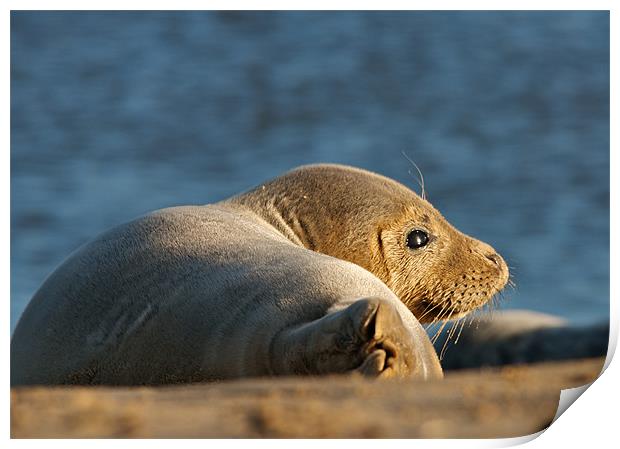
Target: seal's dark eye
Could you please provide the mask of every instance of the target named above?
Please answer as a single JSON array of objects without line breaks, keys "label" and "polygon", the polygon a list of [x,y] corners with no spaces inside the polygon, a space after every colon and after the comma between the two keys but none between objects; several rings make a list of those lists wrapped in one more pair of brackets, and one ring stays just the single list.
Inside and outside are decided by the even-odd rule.
[{"label": "seal's dark eye", "polygon": [[427,233],[421,230],[412,230],[407,237],[407,246],[412,249],[416,249],[420,248],[424,246],[429,242],[429,238]]}]

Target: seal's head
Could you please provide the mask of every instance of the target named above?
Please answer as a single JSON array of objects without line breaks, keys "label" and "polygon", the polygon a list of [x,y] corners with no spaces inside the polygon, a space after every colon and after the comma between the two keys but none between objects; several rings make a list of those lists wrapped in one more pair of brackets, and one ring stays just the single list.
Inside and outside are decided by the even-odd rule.
[{"label": "seal's head", "polygon": [[235,198],[233,202],[260,205],[251,209],[267,211],[263,217],[293,241],[309,249],[355,263],[375,274],[401,299],[421,322],[458,318],[483,305],[504,287],[508,280],[508,266],[491,246],[464,234],[451,226],[430,203],[400,183],[380,175],[356,168],[327,164],[300,167],[247,193]]}]

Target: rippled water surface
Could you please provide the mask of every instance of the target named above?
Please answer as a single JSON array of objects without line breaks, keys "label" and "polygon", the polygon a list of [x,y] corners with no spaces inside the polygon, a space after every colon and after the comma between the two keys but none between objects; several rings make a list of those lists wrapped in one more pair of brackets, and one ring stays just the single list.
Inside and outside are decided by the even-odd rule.
[{"label": "rippled water surface", "polygon": [[11,328],[44,278],[74,249],[107,228],[154,209],[181,204],[201,204],[219,200],[298,165],[320,161],[344,163],[376,171],[418,188],[400,151],[406,151],[423,171],[430,200],[460,229],[492,244],[506,257],[518,288],[507,293],[501,307],[533,309],[557,314],[581,323],[608,318],[609,309],[609,18],[608,13],[433,13],[12,13],[11,24]]}]

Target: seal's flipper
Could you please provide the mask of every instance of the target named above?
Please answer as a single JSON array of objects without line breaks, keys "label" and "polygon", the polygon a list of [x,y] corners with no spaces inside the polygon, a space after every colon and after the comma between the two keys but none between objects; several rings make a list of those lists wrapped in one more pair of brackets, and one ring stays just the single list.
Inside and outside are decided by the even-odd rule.
[{"label": "seal's flipper", "polygon": [[405,377],[421,375],[418,368],[420,356],[416,354],[418,345],[409,331],[405,326],[395,307],[385,301],[378,301],[376,311],[368,322],[366,331],[369,337],[363,351],[367,354],[362,365],[356,370],[364,375],[377,376],[382,378],[395,377]]},{"label": "seal's flipper", "polygon": [[342,373],[350,371],[356,371],[372,377],[392,377],[423,376],[424,357],[420,356],[416,357],[417,348],[421,346],[404,324],[396,308],[388,301],[378,298],[364,298],[337,312],[329,314],[317,320],[282,331],[274,340],[271,356],[273,373],[281,375]]}]

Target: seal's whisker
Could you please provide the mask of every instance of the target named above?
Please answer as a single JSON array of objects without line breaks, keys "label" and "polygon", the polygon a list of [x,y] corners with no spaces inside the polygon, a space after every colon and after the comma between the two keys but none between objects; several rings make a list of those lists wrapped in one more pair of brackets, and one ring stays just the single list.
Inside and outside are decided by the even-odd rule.
[{"label": "seal's whisker", "polygon": [[505,298],[501,292],[494,300],[494,306],[496,310],[499,310],[500,306],[501,303],[505,301]]},{"label": "seal's whisker", "polygon": [[[422,199],[426,200],[427,199],[426,195],[424,178],[422,173],[421,171],[415,162],[403,151],[401,151],[401,152],[406,159],[415,167],[418,172],[420,176],[420,179],[416,179],[417,182],[421,188],[422,189],[421,194]],[[409,174],[414,175],[409,170]]]},{"label": "seal's whisker", "polygon": [[[442,360],[449,343],[453,334],[455,327],[458,322],[457,320],[457,322],[453,322],[453,323],[447,335],[439,355],[439,359]],[[454,312],[454,310],[453,309],[444,324],[444,326],[448,323],[450,319]]]},{"label": "seal's whisker", "polygon": [[433,319],[433,321],[437,321],[439,316],[446,306],[446,304],[447,300],[445,300],[440,303],[434,306],[434,307],[430,309],[421,316],[420,319],[427,315],[434,310],[439,307],[441,307],[440,312],[439,311]]},{"label": "seal's whisker", "polygon": [[431,339],[431,343],[434,345],[438,339],[446,323],[444,321],[441,326],[436,332]]},{"label": "seal's whisker", "polygon": [[449,304],[447,305],[445,305],[435,319],[437,321],[444,321],[445,319],[445,315],[451,315],[451,308]]},{"label": "seal's whisker", "polygon": [[447,342],[452,339],[456,333],[456,330],[459,329],[454,342],[455,346],[458,343],[464,328],[467,321],[466,316],[455,321],[451,328],[447,338],[443,348],[441,349],[441,353],[439,357],[440,361],[443,357],[447,348]]},{"label": "seal's whisker", "polygon": [[449,345],[449,344],[454,327],[455,329],[455,324],[453,324],[442,346],[442,348],[439,355],[439,359],[442,360],[444,356],[446,350]]},{"label": "seal's whisker", "polygon": [[491,316],[493,316],[496,309],[494,300],[495,302],[495,297],[496,296],[492,297],[490,301],[487,302],[486,307],[486,313]]},{"label": "seal's whisker", "polygon": [[500,302],[505,302],[509,300],[510,298],[510,296],[505,291],[501,291],[500,293],[499,291]]},{"label": "seal's whisker", "polygon": [[466,319],[461,320],[461,324],[462,323],[458,334],[456,338],[454,343],[455,345],[457,344],[462,333],[466,323]]},{"label": "seal's whisker", "polygon": [[[445,320],[437,332],[433,337],[431,340],[431,341],[434,345],[446,325],[449,321],[447,320]],[[448,320],[449,318],[453,312],[449,309],[448,310],[449,314],[448,316]]]},{"label": "seal's whisker", "polygon": [[445,323],[441,323],[439,326],[438,331],[437,329],[431,338],[431,342],[434,344],[442,330],[445,325]]},{"label": "seal's whisker", "polygon": [[474,312],[469,313],[466,318],[468,321],[467,325],[470,326],[473,322],[475,319],[476,315],[476,311],[472,311]]},{"label": "seal's whisker", "polygon": [[435,318],[433,320],[425,325],[425,328],[429,334],[430,335],[437,327],[441,325],[441,322]]},{"label": "seal's whisker", "polygon": [[[419,318],[418,316],[418,320],[421,320],[423,318],[435,309],[440,306],[447,302],[450,298],[447,298],[445,299],[439,303],[434,305],[431,304],[425,308],[423,312],[424,312]],[[431,306],[432,305],[432,308],[429,309],[427,308]]]},{"label": "seal's whisker", "polygon": [[439,306],[442,303],[436,304],[430,303],[422,310],[423,314],[418,318],[420,319],[427,315],[427,314],[435,308]]},{"label": "seal's whisker", "polygon": [[477,313],[474,317],[475,319],[475,329],[478,329],[481,321],[480,322],[480,317]]},{"label": "seal's whisker", "polygon": [[498,295],[494,295],[488,303],[488,312],[491,313],[498,308]]},{"label": "seal's whisker", "polygon": [[[434,323],[440,322],[441,320],[442,315],[446,312],[447,308],[446,310],[447,305],[443,305],[441,309],[437,315],[435,316],[431,322]],[[441,305],[440,303],[439,305]]]},{"label": "seal's whisker", "polygon": [[451,328],[449,332],[448,337],[450,339],[452,339],[458,325],[459,323],[460,325],[460,319],[456,319],[458,320],[453,321],[454,324]]}]

